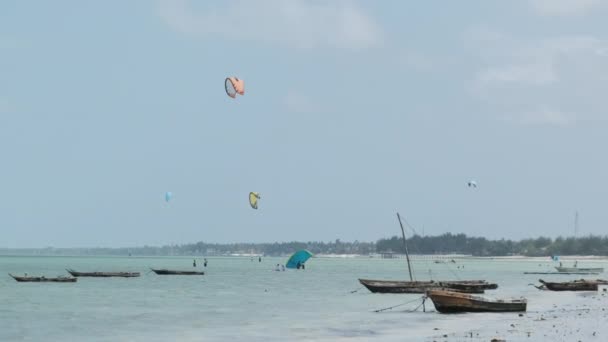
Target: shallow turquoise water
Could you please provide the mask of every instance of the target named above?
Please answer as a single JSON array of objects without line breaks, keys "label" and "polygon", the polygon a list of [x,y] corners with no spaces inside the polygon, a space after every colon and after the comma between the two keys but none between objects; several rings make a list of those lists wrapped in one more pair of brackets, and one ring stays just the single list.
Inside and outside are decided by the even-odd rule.
[{"label": "shallow turquoise water", "polygon": [[[286,258],[263,258],[262,262],[245,257],[210,257],[205,276],[161,276],[147,272],[150,267],[192,269],[192,258],[157,257],[0,257],[0,341],[80,340],[95,341],[180,341],[237,340],[260,341],[357,339],[364,340],[404,340],[419,341],[432,334],[435,327],[470,325],[482,315],[441,315],[435,312],[431,303],[427,303],[428,312],[406,312],[417,306],[418,302],[380,313],[373,310],[414,300],[421,295],[392,295],[372,294],[361,288],[356,278],[405,279],[407,272],[404,260],[364,258],[314,258],[309,260],[305,271],[288,270],[284,272],[274,272],[274,265],[286,262]],[[414,262],[417,278],[423,280],[432,275],[434,279],[483,279],[499,283],[499,290],[486,292],[490,296],[526,296],[529,300],[528,311],[537,312],[551,309],[557,298],[552,294],[542,293],[528,285],[539,279],[574,279],[582,276],[522,275],[523,271],[550,271],[553,265],[550,261],[520,260],[458,259],[456,265],[418,261]],[[7,273],[53,276],[66,274],[65,267],[83,271],[141,271],[141,278],[79,278],[78,283],[66,284],[42,283],[16,283]],[[579,266],[604,265],[600,262],[585,261]],[[574,296],[563,296],[559,300],[576,300]],[[198,259],[199,270],[203,259]]]}]

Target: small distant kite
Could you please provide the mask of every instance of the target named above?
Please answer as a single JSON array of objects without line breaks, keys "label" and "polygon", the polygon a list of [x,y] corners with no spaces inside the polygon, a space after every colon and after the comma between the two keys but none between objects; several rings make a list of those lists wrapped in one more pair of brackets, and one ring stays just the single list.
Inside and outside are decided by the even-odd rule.
[{"label": "small distant kite", "polygon": [[235,98],[237,94],[242,95],[244,95],[244,82],[243,80],[236,77],[229,77],[225,79],[225,90],[228,96]]},{"label": "small distant kite", "polygon": [[168,202],[172,199],[172,195],[173,196],[171,192],[166,192],[165,195],[165,201]]},{"label": "small distant kite", "polygon": [[467,183],[467,184],[469,188],[477,188],[477,182],[473,180],[472,180]]},{"label": "small distant kite", "polygon": [[260,198],[260,197],[259,193],[255,192],[250,192],[249,197],[249,201],[250,205],[252,208],[257,210],[258,208],[258,201]]}]

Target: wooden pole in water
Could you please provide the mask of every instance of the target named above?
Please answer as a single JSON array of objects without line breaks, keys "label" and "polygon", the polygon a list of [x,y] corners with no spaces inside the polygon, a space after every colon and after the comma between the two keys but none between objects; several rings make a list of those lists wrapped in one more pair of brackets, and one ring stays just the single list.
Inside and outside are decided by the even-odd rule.
[{"label": "wooden pole in water", "polygon": [[405,233],[404,232],[404,228],[399,214],[397,211],[397,215],[401,229],[402,233],[404,249],[405,251],[408,268],[408,270],[410,278],[411,281],[415,281],[413,279],[410,262],[409,255],[406,243]]}]

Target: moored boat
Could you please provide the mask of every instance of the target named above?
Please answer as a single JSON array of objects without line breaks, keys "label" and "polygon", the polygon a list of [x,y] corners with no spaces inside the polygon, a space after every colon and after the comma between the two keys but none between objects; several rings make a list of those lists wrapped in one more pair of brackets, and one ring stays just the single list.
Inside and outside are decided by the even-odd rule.
[{"label": "moored boat", "polygon": [[604,268],[589,268],[571,267],[567,267],[555,266],[556,270],[561,273],[589,273],[593,274],[602,273],[604,270]]},{"label": "moored boat", "polygon": [[9,273],[9,275],[13,278],[18,282],[59,282],[64,283],[71,282],[76,282],[78,278],[59,276],[61,277],[46,278],[48,277],[42,276],[16,276]]},{"label": "moored boat", "polygon": [[447,289],[459,292],[474,293],[483,293],[487,289],[495,289],[499,286],[494,283],[489,283],[483,280],[473,280],[437,281],[415,281],[413,275],[405,235],[403,224],[401,220],[401,216],[397,213],[398,221],[402,232],[403,246],[406,258],[410,281],[404,281],[381,280],[365,279],[359,279],[360,283],[373,293],[424,293],[430,290],[438,290]]},{"label": "moored boat", "polygon": [[523,274],[541,274],[560,275],[593,275],[600,274],[597,272],[523,272]]},{"label": "moored boat", "polygon": [[527,307],[527,300],[523,298],[515,299],[490,299],[469,294],[450,291],[427,291],[427,297],[431,299],[437,311],[443,313],[470,312],[519,312],[526,311]]},{"label": "moored boat", "polygon": [[138,277],[140,276],[140,272],[80,272],[70,269],[66,269],[66,271],[75,277]]},{"label": "moored boat", "polygon": [[553,291],[598,291],[598,281],[581,279],[582,280],[577,280],[566,282],[547,282],[542,279],[539,279],[539,282],[543,284],[546,289]]},{"label": "moored boat", "polygon": [[200,271],[186,271],[178,270],[158,269],[151,269],[153,272],[159,275],[204,275],[204,272]]},{"label": "moored boat", "polygon": [[498,285],[479,280],[447,281],[399,281],[383,280],[359,279],[359,282],[369,290],[374,293],[424,293],[427,291],[432,290],[449,289],[457,292],[472,293],[483,293],[487,289],[495,289]]}]

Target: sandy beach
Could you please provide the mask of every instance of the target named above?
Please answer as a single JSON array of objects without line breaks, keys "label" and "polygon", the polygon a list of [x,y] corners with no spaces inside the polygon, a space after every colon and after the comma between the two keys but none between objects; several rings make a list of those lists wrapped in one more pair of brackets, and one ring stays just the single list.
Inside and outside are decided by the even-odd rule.
[{"label": "sandy beach", "polygon": [[[524,313],[476,313],[442,314],[435,311],[432,303],[427,305],[427,313],[409,313],[406,309],[399,311],[403,316],[402,320],[407,320],[408,316],[431,315],[426,317],[425,322],[414,328],[393,331],[379,340],[402,341],[517,341],[606,341],[608,337],[608,309],[608,292],[605,291],[606,287],[600,287],[600,291],[596,293],[586,292],[561,292],[539,291],[538,295],[528,300],[528,310]],[[488,293],[485,297],[495,297]]]}]

